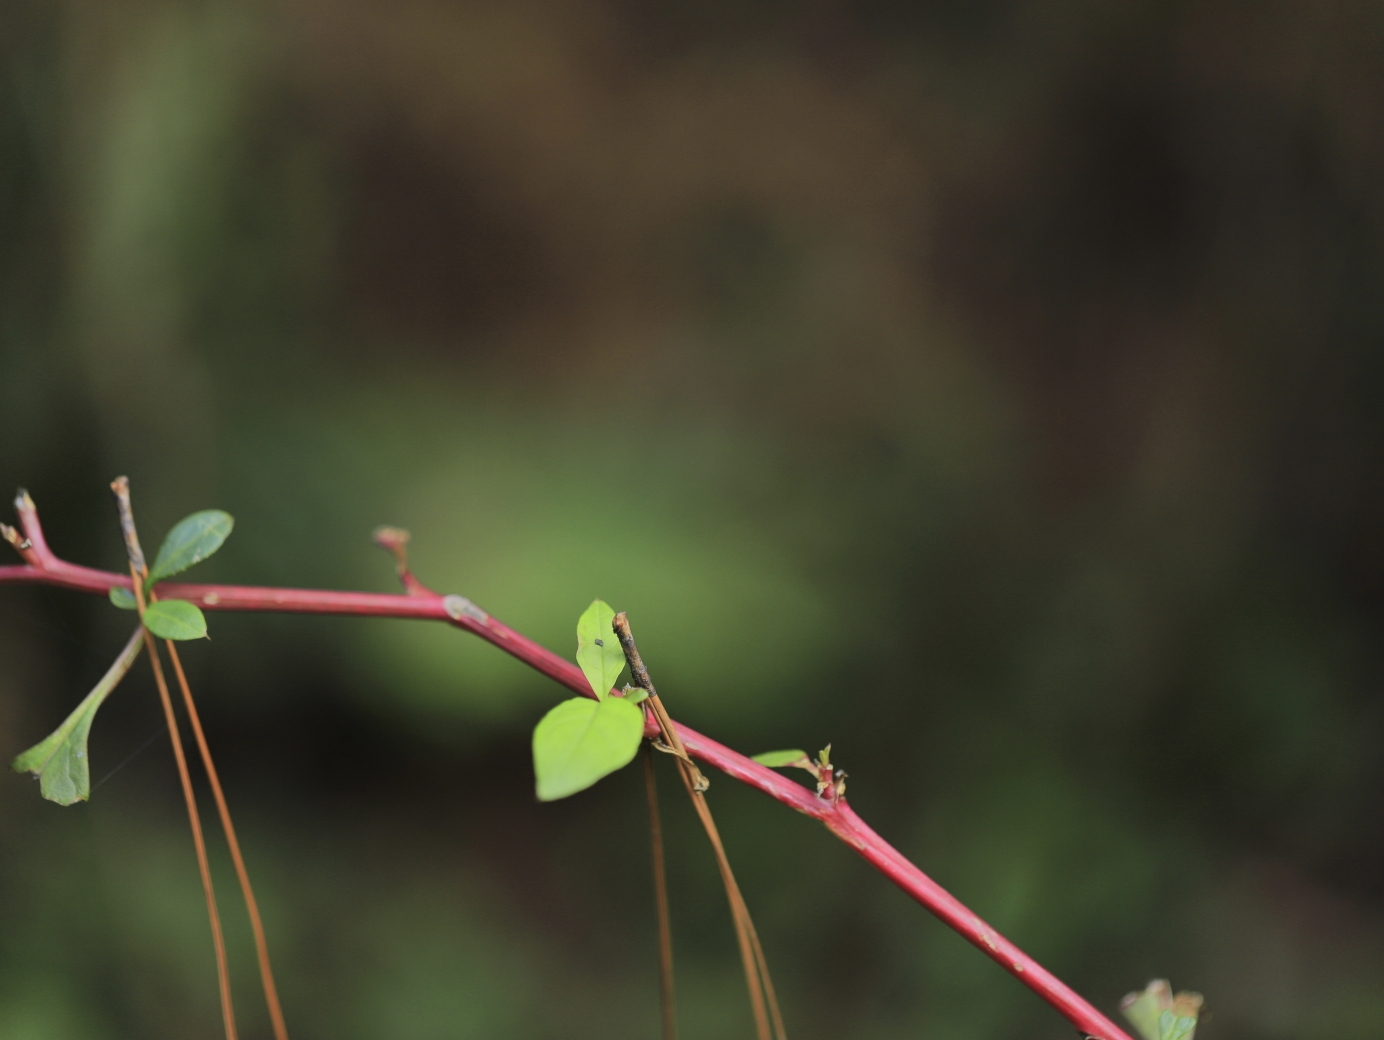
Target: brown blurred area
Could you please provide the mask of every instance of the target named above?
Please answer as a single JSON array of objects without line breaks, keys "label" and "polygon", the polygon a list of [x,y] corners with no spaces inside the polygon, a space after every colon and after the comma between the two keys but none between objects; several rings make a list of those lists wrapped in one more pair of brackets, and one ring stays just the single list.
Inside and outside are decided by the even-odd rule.
[{"label": "brown blurred area", "polygon": [[[1005,2],[288,2],[10,3],[0,21],[0,488],[29,487],[59,553],[80,563],[121,564],[108,480],[129,473],[146,542],[196,508],[227,508],[238,527],[206,580],[389,590],[391,566],[367,541],[375,523],[407,525],[422,580],[464,594],[563,654],[592,597],[628,610],[672,713],[744,752],[832,743],[860,812],[933,876],[1106,1012],[1155,975],[1208,996],[1201,1040],[1372,1039],[1384,1034],[1384,847],[1380,619],[1384,573],[1384,7],[1358,3]],[[640,783],[631,771],[556,806],[533,803],[527,734],[560,691],[459,633],[397,622],[218,615],[189,662],[263,905],[295,1038],[642,1038],[657,1030],[655,950]],[[216,1035],[215,973],[183,817],[148,675],[136,672],[95,725],[92,802],[59,810],[19,775],[0,782],[0,1040]],[[723,777],[710,792],[797,1038],[1064,1038],[1068,1025],[811,824]],[[0,757],[8,759],[46,734],[106,668],[128,618],[74,593],[4,586],[0,596]],[[752,1035],[715,866],[665,775],[683,1037]],[[228,863],[216,846],[245,1037],[268,1036]]]}]

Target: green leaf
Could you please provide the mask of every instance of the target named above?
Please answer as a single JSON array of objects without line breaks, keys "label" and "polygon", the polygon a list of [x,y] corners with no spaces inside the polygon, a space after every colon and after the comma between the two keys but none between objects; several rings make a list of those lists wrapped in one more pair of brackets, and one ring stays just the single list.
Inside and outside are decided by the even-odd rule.
[{"label": "green leaf", "polygon": [[577,626],[578,645],[576,659],[597,697],[602,700],[608,696],[625,664],[625,656],[611,625],[616,612],[600,599],[594,601],[580,617]]},{"label": "green leaf", "polygon": [[766,752],[752,757],[754,762],[773,768],[778,768],[794,766],[808,759],[806,752],[799,749]]},{"label": "green leaf", "polygon": [[62,805],[69,805],[88,798],[90,791],[90,775],[87,748],[88,735],[97,710],[134,663],[142,647],[143,632],[137,627],[129,642],[103,678],[58,728],[46,739],[15,758],[11,767],[17,772],[30,772],[39,776],[42,797]]},{"label": "green leaf", "polygon": [[146,589],[152,588],[157,582],[186,570],[217,551],[231,532],[234,522],[230,515],[220,510],[207,510],[190,515],[178,523],[165,538],[146,581]]},{"label": "green leaf", "polygon": [[132,591],[122,586],[115,586],[110,589],[108,594],[111,603],[119,609],[128,610],[133,610],[137,609],[136,599]]},{"label": "green leaf", "polygon": [[1192,1040],[1197,1022],[1197,1017],[1179,1016],[1175,1011],[1170,1009],[1163,1012],[1159,1020],[1159,1027],[1160,1031],[1159,1040]]},{"label": "green leaf", "polygon": [[1157,979],[1150,982],[1144,991],[1127,994],[1121,1003],[1123,1013],[1145,1040],[1193,1040],[1202,1000],[1199,994],[1181,991],[1174,998],[1168,980]]},{"label": "green leaf", "polygon": [[1124,998],[1121,1004],[1121,1009],[1127,1019],[1133,1024],[1144,1040],[1161,1040],[1160,1035],[1159,1020],[1163,1011],[1171,1005],[1171,990],[1167,980],[1157,979],[1150,982],[1144,991],[1131,993]]},{"label": "green leaf", "polygon": [[182,600],[163,600],[150,605],[143,615],[144,626],[157,637],[173,640],[189,640],[207,637],[206,620],[199,608],[190,602]]},{"label": "green leaf", "polygon": [[538,797],[542,802],[561,799],[584,789],[629,763],[637,752],[644,729],[644,715],[640,709],[623,698],[609,697],[599,701],[578,697],[563,702],[547,713],[533,731],[533,751]]}]

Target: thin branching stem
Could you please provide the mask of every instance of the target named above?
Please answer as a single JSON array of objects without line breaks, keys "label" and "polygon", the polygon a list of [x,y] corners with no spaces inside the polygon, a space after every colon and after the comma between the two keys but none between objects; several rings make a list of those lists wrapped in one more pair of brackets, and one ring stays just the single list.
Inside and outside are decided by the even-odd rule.
[{"label": "thin branching stem", "polygon": [[[820,795],[681,723],[672,727],[690,756],[822,823],[878,871],[1064,1016],[1081,1035],[1099,1040],[1130,1040],[1128,1034],[901,854],[857,815],[844,796]],[[508,626],[463,596],[438,594],[416,584],[406,595],[344,591],[164,582],[157,587],[162,597],[190,600],[206,611],[273,612],[443,621],[483,639],[580,696],[595,696],[580,669],[573,663]],[[0,582],[51,585],[105,596],[111,588],[131,588],[131,577],[65,562],[49,550],[33,500],[21,490],[14,503],[23,534],[15,546],[25,564],[0,567]],[[645,736],[659,736],[660,727],[650,719]]]}]

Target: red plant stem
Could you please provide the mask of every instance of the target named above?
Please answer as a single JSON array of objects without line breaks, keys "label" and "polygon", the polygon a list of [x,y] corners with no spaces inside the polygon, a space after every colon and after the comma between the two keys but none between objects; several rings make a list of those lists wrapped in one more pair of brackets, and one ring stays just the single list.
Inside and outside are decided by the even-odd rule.
[{"label": "red plant stem", "polygon": [[[788,778],[678,723],[677,731],[690,755],[822,822],[890,880],[1051,1005],[1087,1037],[1097,1040],[1130,1040],[1128,1035],[1062,982],[992,928],[885,841],[854,813],[843,797],[820,796]],[[173,583],[157,585],[159,599],[189,599],[206,610],[276,612],[442,620],[477,635],[580,695],[593,695],[579,668],[485,613],[463,597],[441,595],[416,587],[408,595]],[[23,552],[28,565],[0,566],[0,582],[40,583],[95,593],[132,585],[129,576],[69,564],[56,558],[47,547],[32,501],[22,491],[15,504],[23,530],[32,545]],[[658,735],[657,723],[649,719],[645,735]]]}]

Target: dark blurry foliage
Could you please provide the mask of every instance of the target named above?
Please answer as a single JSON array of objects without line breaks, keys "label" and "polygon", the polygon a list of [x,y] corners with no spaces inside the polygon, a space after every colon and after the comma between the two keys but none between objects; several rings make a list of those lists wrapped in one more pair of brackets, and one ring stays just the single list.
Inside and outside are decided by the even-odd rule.
[{"label": "dark blurry foliage", "polygon": [[[861,814],[990,921],[1106,1010],[1156,974],[1208,994],[1204,1040],[1372,1039],[1384,1033],[1384,848],[1380,619],[1384,573],[1384,12],[1360,3],[897,3],[365,2],[47,4],[15,0],[0,24],[0,488],[30,487],[60,554],[113,567],[123,559],[106,482],[128,472],[148,541],[194,508],[227,508],[238,527],[206,579],[389,589],[392,569],[367,536],[382,521],[411,527],[416,571],[568,654],[575,615],[596,595],[629,612],[672,713],[744,751],[832,742]],[[561,692],[461,633],[405,623],[212,615],[212,642],[187,654],[261,897],[294,1037],[648,1037],[656,1027],[656,958],[638,776],[620,774],[557,806],[533,803],[527,734]],[[209,1036],[217,1025],[211,952],[167,746],[158,740],[73,809],[53,807],[17,775],[0,788],[0,1038]],[[714,777],[711,795],[797,1037],[1062,1037],[1068,1026],[805,819]],[[126,616],[71,592],[0,588],[0,758],[31,745],[71,708],[118,650]],[[684,1036],[749,1035],[729,920],[696,822],[666,799]],[[140,668],[103,709],[91,743],[96,782],[158,730],[149,678]],[[263,1035],[249,942],[221,855],[245,1036]],[[575,473],[603,459],[621,492],[596,493]]]}]

